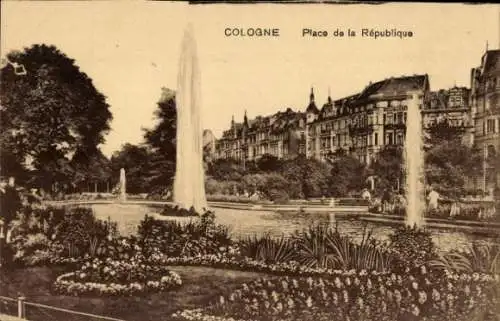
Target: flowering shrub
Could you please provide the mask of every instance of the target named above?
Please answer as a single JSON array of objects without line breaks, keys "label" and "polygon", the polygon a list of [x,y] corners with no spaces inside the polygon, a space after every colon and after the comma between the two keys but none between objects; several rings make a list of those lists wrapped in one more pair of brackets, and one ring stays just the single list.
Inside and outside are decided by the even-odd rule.
[{"label": "flowering shrub", "polygon": [[139,226],[138,236],[139,242],[143,247],[145,255],[148,255],[151,250],[156,248],[161,252],[169,256],[180,256],[185,255],[190,256],[198,254],[208,254],[217,253],[220,247],[226,247],[232,243],[229,234],[229,229],[222,225],[215,224],[212,211],[203,214],[200,220],[184,223],[168,220],[157,220],[151,217],[146,216]]},{"label": "flowering shrub", "polygon": [[436,258],[436,248],[432,240],[430,232],[416,227],[405,227],[407,226],[399,228],[389,236],[390,240],[390,247],[394,255],[394,260],[391,267],[394,272],[402,272],[407,268],[417,267],[423,265]]},{"label": "flowering shrub", "polygon": [[15,237],[9,245],[14,251],[13,263],[28,266],[36,265],[47,262],[51,256],[51,251],[49,250],[50,242],[44,234],[40,233],[35,234],[19,235]]},{"label": "flowering shrub", "polygon": [[364,272],[339,274],[333,278],[310,277],[306,278],[283,277],[274,279],[259,279],[243,286],[226,296],[221,296],[207,308],[182,311],[173,315],[174,318],[186,320],[309,320],[375,320],[379,321],[408,320],[432,320],[469,321],[480,315],[482,320],[497,320],[498,306],[497,298],[492,295],[491,289],[499,286],[499,280],[488,275],[470,274],[454,275],[450,274],[445,278],[434,280],[428,275],[426,269],[422,268],[418,274],[410,275],[399,275],[395,274],[375,275]]},{"label": "flowering shrub", "polygon": [[139,254],[126,261],[117,261],[109,258],[104,261],[96,258],[85,262],[77,271],[64,274],[58,277],[54,284],[54,290],[59,293],[70,295],[92,294],[95,295],[132,295],[152,291],[163,291],[180,286],[182,283],[180,276],[174,272],[168,270],[165,266],[148,264]]}]

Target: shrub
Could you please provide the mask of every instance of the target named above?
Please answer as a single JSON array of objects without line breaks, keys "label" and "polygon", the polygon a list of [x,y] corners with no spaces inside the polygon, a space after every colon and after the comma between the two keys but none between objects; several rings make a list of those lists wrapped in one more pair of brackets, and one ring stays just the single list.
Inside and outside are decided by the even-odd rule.
[{"label": "shrub", "polygon": [[298,262],[306,267],[317,268],[332,268],[334,265],[334,253],[330,250],[332,250],[329,245],[331,239],[330,237],[333,231],[327,227],[320,225],[312,225],[300,232],[296,232],[294,236],[297,246],[297,254]]},{"label": "shrub", "polygon": [[436,247],[432,240],[430,232],[416,227],[409,227],[405,226],[398,229],[389,236],[390,240],[390,247],[394,254],[393,271],[397,272],[401,272],[405,270],[420,266],[436,258]]},{"label": "shrub", "polygon": [[367,230],[365,225],[363,231],[361,243],[358,244],[354,242],[347,236],[342,236],[337,230],[329,235],[328,240],[328,246],[333,254],[335,268],[347,270],[353,269],[358,270],[366,269],[367,270],[373,270],[381,272],[386,272],[391,269],[393,261],[393,255],[388,249],[387,245],[376,241],[372,236],[372,232]]},{"label": "shrub", "polygon": [[138,229],[138,234],[139,242],[146,253],[155,249],[169,256],[175,256],[217,253],[219,247],[223,247],[231,244],[229,228],[221,225],[215,224],[212,211],[203,214],[200,220],[193,220],[186,223],[182,223],[170,220],[157,220],[151,217],[147,216],[142,220]]},{"label": "shrub", "polygon": [[109,236],[116,234],[116,223],[103,221],[96,219],[92,209],[76,207],[67,209],[64,219],[57,227],[53,239],[63,245],[69,257],[76,256],[82,256],[87,253],[93,256],[100,243],[105,242]]},{"label": "shrub", "polygon": [[69,207],[64,208],[45,207],[26,207],[13,224],[13,243],[11,247],[15,253],[14,259],[17,264],[32,265],[48,263],[54,256],[69,257],[98,256],[97,250],[104,247],[111,237],[115,237],[117,233],[116,223],[96,219],[90,208]]},{"label": "shrub", "polygon": [[49,250],[50,244],[49,239],[43,234],[39,233],[37,234],[31,234],[19,235],[15,237],[10,245],[15,252],[13,260],[16,264],[30,266],[48,262],[49,257],[50,258],[51,254]]},{"label": "shrub", "polygon": [[451,273],[472,273],[476,272],[492,274],[500,274],[500,244],[480,244],[477,242],[473,242],[466,250],[460,251],[455,251],[439,254],[438,258],[430,262],[430,265],[434,267],[443,269]]},{"label": "shrub", "polygon": [[255,260],[264,262],[267,264],[273,264],[293,261],[295,257],[295,247],[294,241],[283,236],[276,238],[271,237],[268,233],[261,237],[256,236],[248,237],[239,242],[240,253],[245,256]]},{"label": "shrub", "polygon": [[194,208],[195,207],[191,207],[189,210],[178,206],[178,205],[173,206],[168,204],[164,206],[164,207],[160,214],[164,216],[183,217],[190,217],[195,216],[193,217],[199,216],[199,215]]}]

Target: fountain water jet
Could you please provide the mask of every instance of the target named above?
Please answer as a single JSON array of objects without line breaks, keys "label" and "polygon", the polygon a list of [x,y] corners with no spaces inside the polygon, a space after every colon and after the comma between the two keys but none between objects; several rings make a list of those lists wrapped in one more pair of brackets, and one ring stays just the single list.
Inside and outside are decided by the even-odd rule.
[{"label": "fountain water jet", "polygon": [[119,183],[120,187],[120,200],[121,202],[125,202],[127,197],[126,194],[126,179],[125,170],[126,169],[122,168],[120,170],[120,179]]},{"label": "fountain water jet", "polygon": [[423,134],[422,125],[422,118],[419,106],[419,93],[412,93],[410,102],[407,109],[407,116],[405,142],[405,151],[404,155],[406,172],[406,180],[405,184],[407,203],[406,212],[406,224],[411,227],[415,226],[420,227],[423,225],[423,215],[425,207],[424,185],[422,181],[424,174]]},{"label": "fountain water jet", "polygon": [[203,150],[202,142],[203,136],[200,115],[201,98],[200,73],[196,48],[196,44],[192,25],[188,25],[185,32],[182,44],[178,76],[178,86],[176,94],[177,122],[176,145],[176,171],[174,183],[174,203],[182,208],[189,209],[192,207],[199,213],[203,213],[207,205],[204,185]]}]

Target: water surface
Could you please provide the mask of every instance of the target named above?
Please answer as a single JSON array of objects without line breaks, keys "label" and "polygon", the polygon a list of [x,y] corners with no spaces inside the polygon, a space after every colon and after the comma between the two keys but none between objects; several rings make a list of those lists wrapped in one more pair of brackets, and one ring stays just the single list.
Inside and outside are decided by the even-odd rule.
[{"label": "water surface", "polygon": [[[337,226],[340,232],[350,236],[357,241],[361,240],[365,229],[371,231],[374,237],[379,240],[387,240],[390,234],[397,227],[376,223],[366,222],[353,218],[349,219],[349,214],[338,215],[325,213],[278,213],[270,211],[246,210],[215,208],[216,222],[231,227],[231,233],[234,238],[240,238],[268,233],[274,236],[288,235],[293,234],[296,230],[300,230],[312,223]],[[138,226],[146,214],[158,213],[161,209],[161,205],[117,204],[95,204],[90,206],[94,211],[97,217],[101,219],[110,219],[118,223],[119,234],[126,235],[135,234]],[[473,241],[486,242],[495,242],[494,238],[458,231],[431,228],[434,241],[440,250],[446,250],[460,248],[464,248]],[[191,218],[178,218],[183,221]]]}]

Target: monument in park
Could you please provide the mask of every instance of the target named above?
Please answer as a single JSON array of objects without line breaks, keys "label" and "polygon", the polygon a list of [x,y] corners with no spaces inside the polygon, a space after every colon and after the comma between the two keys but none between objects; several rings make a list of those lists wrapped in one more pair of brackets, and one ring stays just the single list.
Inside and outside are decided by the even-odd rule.
[{"label": "monument in park", "polygon": [[176,170],[174,182],[174,190],[173,199],[175,204],[181,208],[188,209],[194,208],[196,212],[201,214],[207,206],[204,183],[203,154],[203,135],[201,123],[201,95],[200,73],[193,27],[190,23],[185,31],[182,43],[178,75],[178,83],[176,95],[177,122],[176,145]]}]

